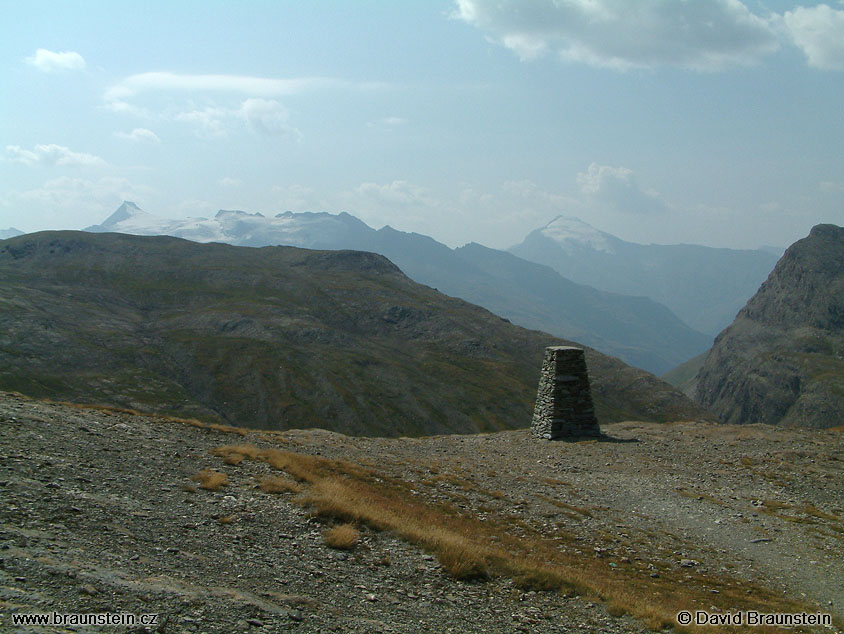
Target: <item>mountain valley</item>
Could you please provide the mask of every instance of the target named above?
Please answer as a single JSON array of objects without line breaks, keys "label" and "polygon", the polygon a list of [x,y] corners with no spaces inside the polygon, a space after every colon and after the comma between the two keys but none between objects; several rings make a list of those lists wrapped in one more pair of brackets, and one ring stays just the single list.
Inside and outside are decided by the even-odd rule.
[{"label": "mountain valley", "polygon": [[519,244],[509,249],[512,253],[527,260],[549,266],[571,280],[613,292],[648,297],[665,305],[687,324],[699,331],[714,336],[730,323],[738,311],[757,290],[777,261],[779,254],[770,250],[736,250],[684,244],[666,245],[631,243],[596,229],[576,218],[559,216],[545,226],[532,232]]}]

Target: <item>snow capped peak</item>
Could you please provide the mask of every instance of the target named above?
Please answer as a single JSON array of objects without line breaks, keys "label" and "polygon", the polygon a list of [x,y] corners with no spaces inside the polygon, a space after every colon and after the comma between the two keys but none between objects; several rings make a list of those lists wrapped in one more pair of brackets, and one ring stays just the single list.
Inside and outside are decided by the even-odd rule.
[{"label": "snow capped peak", "polygon": [[103,222],[103,226],[110,226],[127,220],[137,214],[143,214],[144,213],[134,202],[128,201],[123,201],[116,211],[107,219]]},{"label": "snow capped peak", "polygon": [[540,230],[543,235],[553,240],[561,246],[566,247],[577,245],[593,250],[612,254],[616,252],[612,242],[616,239],[611,235],[600,231],[578,218],[559,215]]},{"label": "snow capped peak", "polygon": [[88,227],[86,231],[103,232],[118,232],[139,235],[156,235],[167,234],[171,221],[159,217],[145,212],[132,201],[124,201],[117,210],[100,225]]}]

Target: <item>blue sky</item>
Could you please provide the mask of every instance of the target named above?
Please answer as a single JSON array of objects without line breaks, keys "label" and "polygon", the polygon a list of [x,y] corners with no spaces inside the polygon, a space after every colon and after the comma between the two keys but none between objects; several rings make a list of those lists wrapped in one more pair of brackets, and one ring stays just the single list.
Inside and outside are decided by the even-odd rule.
[{"label": "blue sky", "polygon": [[0,1],[0,229],[77,229],[103,221],[125,198],[163,217],[211,216],[222,208],[274,214],[285,211],[346,211],[373,225],[426,233],[454,247],[473,240],[497,248],[512,245],[559,214],[577,216],[603,230],[638,242],[686,242],[735,247],[790,244],[819,222],[844,222],[844,2],[796,4],[763,0],[531,0],[240,2],[24,2]]}]

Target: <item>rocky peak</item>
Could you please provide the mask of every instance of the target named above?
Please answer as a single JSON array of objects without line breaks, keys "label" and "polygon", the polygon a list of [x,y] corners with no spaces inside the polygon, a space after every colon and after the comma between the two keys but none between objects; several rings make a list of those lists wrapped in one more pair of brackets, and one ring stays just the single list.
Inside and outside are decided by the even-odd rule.
[{"label": "rocky peak", "polygon": [[766,281],[755,295],[740,312],[738,316],[772,326],[783,327],[797,327],[804,326],[829,330],[844,330],[844,228],[829,224],[815,225],[808,237],[798,241],[788,248]]},{"label": "rocky peak", "polygon": [[844,228],[826,224],[814,227],[808,236],[789,247],[761,288],[739,313],[733,323],[719,335],[698,376],[697,399],[727,423],[763,423],[811,427],[833,427],[844,424]]}]

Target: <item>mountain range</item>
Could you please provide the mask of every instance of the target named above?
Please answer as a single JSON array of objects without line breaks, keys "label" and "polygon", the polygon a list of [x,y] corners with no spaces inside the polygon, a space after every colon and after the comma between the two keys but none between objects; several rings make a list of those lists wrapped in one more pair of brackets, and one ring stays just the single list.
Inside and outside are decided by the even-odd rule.
[{"label": "mountain range", "polygon": [[[491,431],[529,425],[545,346],[568,343],[547,334],[518,327],[484,309],[412,281],[384,256],[358,251],[320,251],[286,247],[243,248],[224,244],[203,244],[166,236],[148,237],[114,233],[40,232],[0,241],[0,390],[222,421],[245,426],[276,429],[320,427],[349,434],[390,436]],[[701,408],[663,381],[590,348],[587,353],[598,420],[700,420],[709,417]]]},{"label": "mountain range", "polygon": [[727,423],[764,423],[791,426],[828,428],[844,425],[844,228],[827,224],[815,226],[807,237],[790,246],[760,289],[741,310],[732,324],[719,335],[695,379],[697,399]]},{"label": "mountain range", "polygon": [[712,338],[690,328],[663,305],[644,296],[632,296],[599,290],[583,284],[573,282],[547,266],[528,261],[513,254],[472,243],[460,248],[452,249],[428,236],[398,231],[388,226],[377,231],[347,213],[282,213],[272,217],[240,211],[221,210],[212,219],[198,218],[169,220],[147,213],[131,202],[125,202],[102,224],[85,229],[92,232],[117,232],[142,235],[169,235],[200,242],[223,242],[240,246],[288,245],[316,249],[349,249],[369,251],[386,256],[411,278],[448,294],[482,306],[520,325],[578,341],[656,374],[661,374],[709,348]]},{"label": "mountain range", "polygon": [[532,232],[519,244],[511,248],[510,252],[524,259],[546,265],[573,281],[616,293],[647,297],[666,306],[684,322],[696,330],[714,336],[731,323],[737,312],[756,291],[775,265],[780,254],[776,249],[738,250],[685,244],[665,245],[631,243],[599,230],[576,218],[559,216],[546,225]]}]

